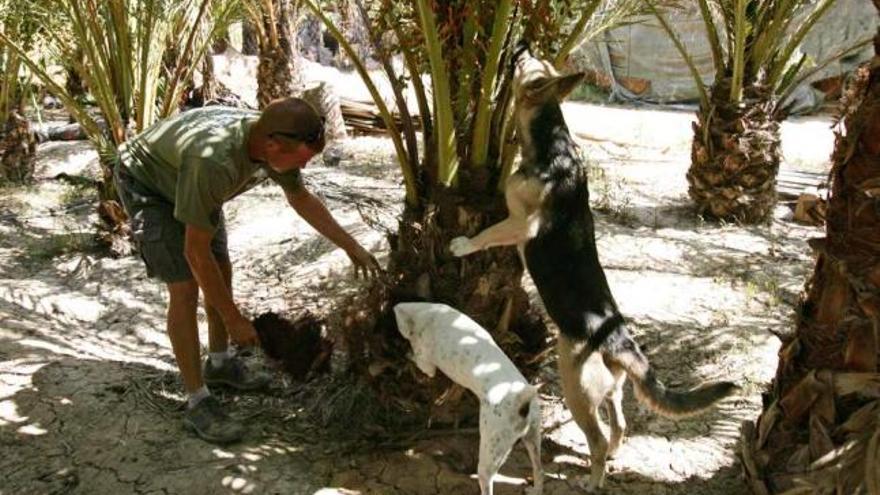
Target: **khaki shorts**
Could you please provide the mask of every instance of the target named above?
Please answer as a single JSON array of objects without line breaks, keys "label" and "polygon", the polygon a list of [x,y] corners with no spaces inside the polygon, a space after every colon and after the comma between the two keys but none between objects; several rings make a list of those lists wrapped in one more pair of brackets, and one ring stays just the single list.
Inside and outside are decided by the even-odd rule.
[{"label": "khaki shorts", "polygon": [[[184,255],[185,225],[174,217],[174,205],[163,197],[139,182],[130,175],[122,164],[116,164],[114,172],[115,183],[124,207],[129,216],[135,244],[146,266],[148,276],[170,283],[185,281],[194,278]],[[211,244],[211,250],[218,261],[229,262],[229,258],[224,217],[220,210],[218,226]]]}]

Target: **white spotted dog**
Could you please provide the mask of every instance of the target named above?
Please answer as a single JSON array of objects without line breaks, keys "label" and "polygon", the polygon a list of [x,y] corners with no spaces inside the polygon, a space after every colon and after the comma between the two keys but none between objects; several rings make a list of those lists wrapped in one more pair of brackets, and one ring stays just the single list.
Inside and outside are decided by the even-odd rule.
[{"label": "white spotted dog", "polygon": [[527,492],[534,495],[541,495],[543,487],[543,472],[540,456],[541,428],[541,413],[537,395],[538,387],[529,384],[514,364],[503,352],[484,328],[463,313],[444,304],[415,302],[397,304],[394,309],[399,332],[410,341],[413,353],[411,358],[421,371],[433,377],[438,368],[453,381],[473,392],[480,399],[480,445],[478,467],[478,478],[482,495],[491,495],[493,491],[493,478],[505,461],[516,441],[521,438],[527,449],[533,468],[534,485]]},{"label": "white spotted dog", "polygon": [[[713,383],[685,392],[666,389],[631,335],[613,297],[598,256],[592,214],[590,210],[587,172],[577,146],[567,128],[559,103],[583,79],[583,74],[560,75],[550,63],[532,56],[527,46],[520,46],[514,64],[515,119],[521,147],[522,163],[506,184],[505,194],[509,217],[471,238],[461,237],[451,240],[450,251],[458,257],[494,246],[516,245],[548,313],[560,330],[557,347],[559,374],[565,401],[574,419],[585,435],[590,449],[591,473],[586,486],[588,490],[601,489],[604,483],[606,459],[615,452],[623,440],[626,424],[622,407],[623,386],[628,376],[633,382],[637,397],[658,413],[673,417],[699,413],[738,389],[730,382]],[[609,408],[610,440],[606,435],[598,410],[605,403]]]}]

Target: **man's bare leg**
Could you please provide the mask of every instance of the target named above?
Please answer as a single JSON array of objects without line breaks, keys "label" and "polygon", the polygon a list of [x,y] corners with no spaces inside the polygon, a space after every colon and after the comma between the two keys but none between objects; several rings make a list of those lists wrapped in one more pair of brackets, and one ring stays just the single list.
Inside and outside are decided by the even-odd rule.
[{"label": "man's bare leg", "polygon": [[167,330],[186,392],[192,394],[204,385],[200,365],[200,349],[196,313],[198,301],[199,289],[194,279],[167,284],[170,299],[167,314]]},{"label": "man's bare leg", "polygon": [[167,329],[186,391],[189,396],[189,404],[184,417],[184,424],[202,438],[212,443],[225,444],[240,440],[246,432],[243,424],[229,417],[223,410],[220,404],[209,392],[205,384],[201,368],[200,347],[196,314],[199,293],[199,289],[195,280],[190,280],[168,284],[170,299],[168,308]]},{"label": "man's bare leg", "polygon": [[[243,362],[234,357],[227,355],[229,336],[220,314],[213,307],[206,303],[205,308],[208,320],[209,340],[209,348],[210,356],[204,372],[205,380],[211,386],[220,385],[242,390],[254,390],[263,388],[268,385],[271,377],[267,374],[248,369]],[[218,259],[218,263],[226,285],[232,295],[232,268],[229,260]]]},{"label": "man's bare leg", "polygon": [[[205,309],[208,323],[209,343],[209,353],[221,353],[226,352],[228,348],[229,336],[222,319],[217,311],[205,301]],[[218,264],[230,293],[232,295],[232,268],[229,260],[218,259]]]}]

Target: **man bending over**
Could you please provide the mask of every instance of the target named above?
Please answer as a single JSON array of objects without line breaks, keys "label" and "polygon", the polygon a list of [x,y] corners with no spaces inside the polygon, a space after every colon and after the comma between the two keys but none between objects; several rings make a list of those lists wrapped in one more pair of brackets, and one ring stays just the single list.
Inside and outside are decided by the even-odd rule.
[{"label": "man bending over", "polygon": [[[378,269],[377,260],[337,223],[322,202],[304,187],[299,171],[314,156],[324,150],[323,121],[309,104],[298,98],[283,98],[270,103],[262,112],[222,107],[209,107],[186,112],[156,124],[120,147],[115,179],[123,204],[131,219],[135,239],[149,275],[163,281],[168,288],[167,331],[189,400],[183,423],[204,440],[223,444],[241,440],[245,426],[229,417],[207,387],[224,385],[240,390],[253,390],[266,386],[269,377],[246,369],[242,361],[227,352],[229,339],[244,347],[256,344],[257,335],[249,319],[243,316],[233,299],[232,276],[222,205],[256,184],[266,175],[283,188],[289,205],[316,230],[346,252],[358,272],[373,275]],[[196,313],[200,289],[204,297],[209,331],[209,358],[201,365]]]}]

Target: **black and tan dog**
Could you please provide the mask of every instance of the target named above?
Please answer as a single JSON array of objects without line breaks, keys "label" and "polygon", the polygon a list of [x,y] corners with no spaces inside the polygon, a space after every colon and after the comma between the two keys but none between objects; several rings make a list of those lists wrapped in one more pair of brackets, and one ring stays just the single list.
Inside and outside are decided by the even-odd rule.
[{"label": "black and tan dog", "polygon": [[[637,396],[659,414],[673,417],[698,413],[737,390],[736,385],[726,382],[711,384],[686,392],[669,391],[658,380],[647,359],[629,333],[612,295],[597,254],[592,213],[588,204],[589,195],[586,169],[563,118],[559,102],[582,80],[583,74],[561,75],[547,62],[532,56],[527,47],[521,47],[515,61],[514,85],[516,125],[522,151],[522,165],[508,180],[505,193],[509,217],[471,238],[459,237],[451,242],[450,249],[457,257],[494,246],[516,244],[549,314],[559,328],[558,363],[565,400],[576,422],[586,435],[591,454],[591,474],[587,489],[597,489],[603,487],[606,459],[616,451],[624,437],[625,421],[621,404],[626,376],[633,380]],[[597,408],[608,400],[611,435],[606,439]]]}]

